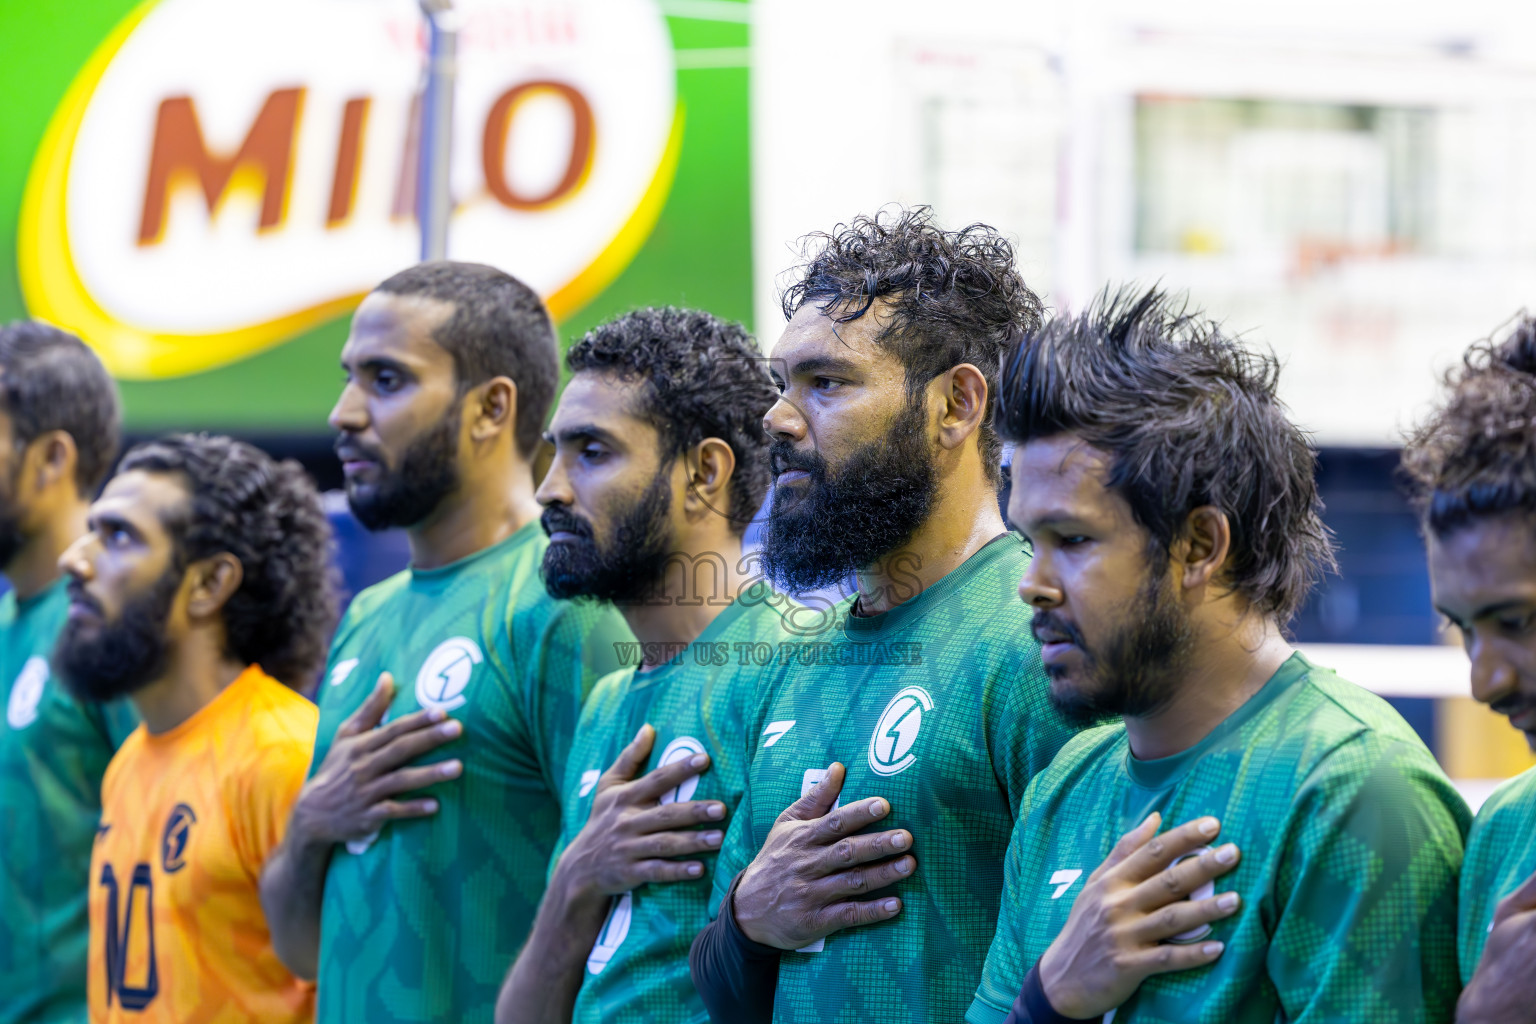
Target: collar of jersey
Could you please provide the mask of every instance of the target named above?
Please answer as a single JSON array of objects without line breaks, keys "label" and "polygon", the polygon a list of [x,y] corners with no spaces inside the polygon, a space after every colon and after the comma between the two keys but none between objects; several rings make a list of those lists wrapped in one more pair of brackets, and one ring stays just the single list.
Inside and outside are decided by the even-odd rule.
[{"label": "collar of jersey", "polygon": [[1012,545],[1019,544],[1019,538],[1009,531],[992,539],[960,565],[915,597],[883,613],[867,616],[853,615],[853,608],[858,599],[857,593],[842,603],[843,635],[852,642],[870,642],[907,628],[950,597],[1015,550]]},{"label": "collar of jersey", "polygon": [[1309,674],[1314,667],[1297,651],[1287,659],[1258,691],[1199,742],[1185,751],[1165,758],[1144,760],[1132,756],[1127,742],[1124,753],[1126,770],[1133,782],[1146,789],[1165,789],[1180,782],[1196,762],[1212,750],[1224,745],[1248,722]]},{"label": "collar of jersey", "polygon": [[520,546],[542,536],[542,527],[539,520],[533,520],[518,529],[501,541],[448,564],[428,569],[419,569],[412,565],[409,569],[413,580],[431,581],[450,576],[481,560],[496,556],[512,548]]},{"label": "collar of jersey", "polygon": [[14,590],[8,591],[8,595],[15,605],[18,615],[25,615],[56,600],[66,602],[69,579],[69,574],[62,574],[60,578],[29,598],[23,599],[19,598]]},{"label": "collar of jersey", "polygon": [[634,670],[631,686],[636,689],[652,685],[673,673],[694,663],[688,651],[695,645],[712,642],[736,620],[756,605],[744,603],[738,598],[720,612],[686,649],[667,663],[645,672]]}]

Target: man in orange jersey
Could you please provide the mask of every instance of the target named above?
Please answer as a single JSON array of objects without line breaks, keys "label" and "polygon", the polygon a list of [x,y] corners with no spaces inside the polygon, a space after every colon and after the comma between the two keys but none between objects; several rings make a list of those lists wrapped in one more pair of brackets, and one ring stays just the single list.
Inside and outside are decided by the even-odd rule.
[{"label": "man in orange jersey", "polygon": [[314,488],[294,462],[279,464],[249,445],[221,437],[180,435],[131,450],[89,514],[89,532],[66,552],[59,563],[71,575],[69,615],[53,657],[60,673],[77,697],[99,701],[127,695],[143,721],[107,767],[90,877],[89,1013],[91,1021],[193,1024],[206,1021],[287,1024],[313,1018],[313,987],[294,978],[273,952],[256,885],[264,862],[279,841],[310,761],[318,712],[294,689],[311,681],[320,668],[337,610],[328,556],[329,531]]}]

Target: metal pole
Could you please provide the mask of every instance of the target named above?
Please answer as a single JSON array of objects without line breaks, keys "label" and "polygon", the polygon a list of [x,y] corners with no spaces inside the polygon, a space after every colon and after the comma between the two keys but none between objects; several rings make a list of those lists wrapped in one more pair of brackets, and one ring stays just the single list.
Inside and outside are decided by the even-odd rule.
[{"label": "metal pole", "polygon": [[446,259],[448,222],[451,214],[450,165],[458,22],[452,0],[419,0],[428,31],[428,55],[425,87],[421,105],[421,123],[419,132],[417,210],[420,233],[420,259],[424,261]]}]

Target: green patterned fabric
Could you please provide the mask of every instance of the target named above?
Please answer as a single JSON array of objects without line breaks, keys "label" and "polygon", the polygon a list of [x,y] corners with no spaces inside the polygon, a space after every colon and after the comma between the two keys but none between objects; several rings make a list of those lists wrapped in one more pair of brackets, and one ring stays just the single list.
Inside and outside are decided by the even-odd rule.
[{"label": "green patterned fabric", "polygon": [[1536,769],[1531,769],[1503,783],[1482,805],[1471,827],[1460,881],[1458,951],[1462,981],[1469,981],[1481,956],[1498,902],[1513,893],[1536,869]]},{"label": "green patterned fabric", "polygon": [[903,912],[893,921],[834,933],[818,951],[789,952],[781,960],[773,1020],[780,1022],[956,1022],[972,997],[995,925],[1003,883],[1002,864],[1018,803],[1031,776],[1043,769],[1074,732],[1051,708],[1029,610],[1018,598],[1017,585],[1029,560],[1016,536],[1000,536],[926,591],[880,616],[853,617],[846,601],[826,617],[827,629],[801,637],[782,659],[781,678],[767,688],[752,723],[748,793],[728,834],[714,882],[714,908],[734,877],[756,854],[776,818],[837,759],[849,769],[841,803],[882,795],[893,811],[875,830],[903,827],[914,833],[918,872],[890,890],[904,899]]},{"label": "green patterned fabric", "polygon": [[1399,1024],[1450,1021],[1459,989],[1455,959],[1456,881],[1470,814],[1412,729],[1384,701],[1295,654],[1250,700],[1197,745],[1174,757],[1145,761],[1130,757],[1124,727],[1108,726],[1080,735],[1028,789],[1008,854],[1004,910],[968,1022],[986,1024],[1004,1019],[1028,971],[1063,927],[1086,878],[1108,855],[1116,840],[1157,810],[1168,828],[1205,815],[1218,816],[1223,832],[1211,845],[1234,841],[1243,853],[1238,868],[1217,882],[1217,891],[1239,891],[1245,902],[1235,917],[1216,923],[1208,937],[1227,943],[1221,958],[1205,968],[1150,977],[1114,1015],[1115,1024],[1323,1022]]},{"label": "green patterned fabric", "polygon": [[100,814],[100,782],[111,755],[138,723],[132,707],[124,701],[102,706],[77,703],[52,674],[48,659],[68,610],[67,582],[63,578],[29,600],[19,603],[13,591],[0,598],[0,680],[5,688],[6,719],[0,730],[0,1024],[86,1021],[87,888],[93,839]]},{"label": "green patterned fabric", "polygon": [[[665,665],[639,675],[631,668],[602,679],[584,706],[566,772],[561,850],[576,836],[590,814],[597,779],[646,722],[658,731],[646,770],[706,751],[712,766],[694,783],[685,783],[663,800],[720,800],[734,814],[746,787],[745,731],[761,669],[743,645],[766,644],[775,649],[785,636],[778,596],[759,585],[720,613],[696,641]],[[709,1020],[689,975],[688,950],[695,935],[707,924],[714,856],[705,855],[706,876],[697,881],[645,886],[617,898],[587,964],[573,1019],[576,1024],[689,1024]]]},{"label": "green patterned fabric", "polygon": [[524,942],[544,886],[545,869],[559,831],[559,784],[581,700],[595,682],[621,664],[616,646],[633,638],[612,608],[549,599],[537,573],[547,541],[536,522],[491,548],[438,570],[403,572],[357,596],[339,627],[322,687],[314,766],[324,759],[338,726],[359,707],[386,669],[395,676],[397,693],[387,715],[391,720],[425,707],[441,707],[464,724],[464,737],[420,759],[423,764],[457,757],[465,763],[462,777],[431,787],[440,809],[431,818],[388,824],[373,838],[336,847],[325,884],[318,980],[318,1021],[417,1021],[490,1022],[503,975]]}]

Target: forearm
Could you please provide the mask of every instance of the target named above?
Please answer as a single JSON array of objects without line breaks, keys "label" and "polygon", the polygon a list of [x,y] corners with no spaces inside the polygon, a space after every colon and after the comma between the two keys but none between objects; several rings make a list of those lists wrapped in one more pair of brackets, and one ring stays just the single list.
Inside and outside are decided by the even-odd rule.
[{"label": "forearm", "polygon": [[569,1024],[584,975],[585,962],[601,932],[613,897],[582,887],[562,875],[558,865],[537,911],[530,935],[507,977],[497,1001],[495,1024]]},{"label": "forearm", "polygon": [[[1039,975],[1039,969],[1037,964],[1029,972],[1005,1024],[1066,1024],[1079,1020],[1060,1014],[1049,1002]],[[1099,1021],[1103,1018],[1092,1018]]]},{"label": "forearm", "polygon": [[318,969],[323,891],[332,849],[332,844],[308,841],[291,828],[263,868],[260,883],[260,897],[267,921],[273,948],[279,958],[295,976],[308,980],[315,979]]},{"label": "forearm", "polygon": [[739,875],[723,900],[718,918],[696,936],[689,953],[690,969],[694,983],[712,1019],[740,1024],[767,1024],[771,1022],[781,951],[753,942],[743,934],[735,920],[733,902]]}]

